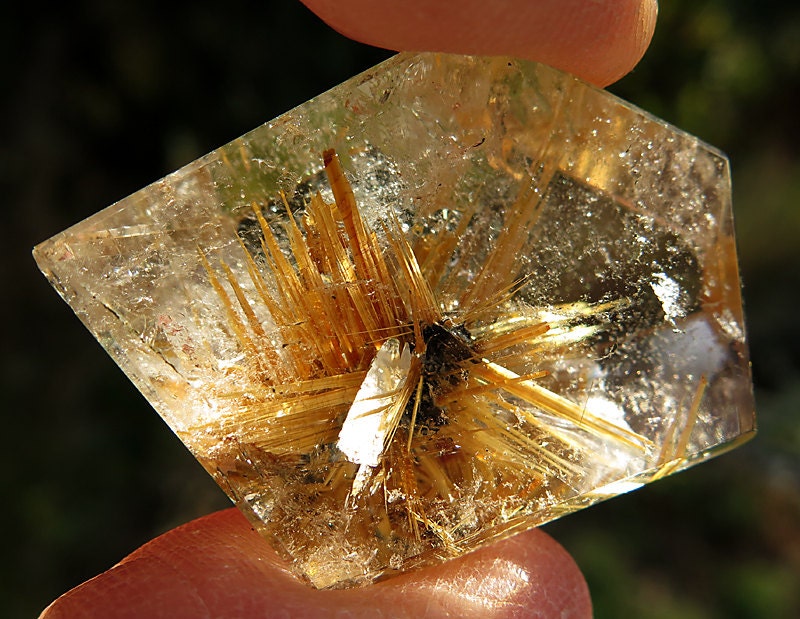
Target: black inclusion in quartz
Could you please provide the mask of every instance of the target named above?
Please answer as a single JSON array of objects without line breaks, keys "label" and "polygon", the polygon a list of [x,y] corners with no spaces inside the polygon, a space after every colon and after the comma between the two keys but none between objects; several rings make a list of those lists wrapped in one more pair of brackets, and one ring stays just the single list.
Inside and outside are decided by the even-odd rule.
[{"label": "black inclusion in quartz", "polygon": [[422,333],[425,344],[422,366],[423,386],[419,396],[419,404],[412,398],[406,410],[408,416],[417,405],[415,425],[428,433],[433,432],[449,422],[446,408],[437,403],[450,391],[468,379],[467,361],[474,357],[474,353],[470,345],[469,334],[462,326],[448,327],[440,323],[434,323],[423,327]]}]

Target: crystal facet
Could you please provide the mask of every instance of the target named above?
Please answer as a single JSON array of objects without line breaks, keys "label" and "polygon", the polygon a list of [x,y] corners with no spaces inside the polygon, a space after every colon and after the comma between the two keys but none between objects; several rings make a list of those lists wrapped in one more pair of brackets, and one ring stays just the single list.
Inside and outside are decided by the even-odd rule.
[{"label": "crystal facet", "polygon": [[728,162],[714,149],[612,96],[544,66],[509,59],[401,54],[228,144],[36,247],[35,258],[50,281],[182,440],[299,576],[319,588],[353,585],[442,560],[660,478],[739,443],[754,433],[753,404],[732,225]]}]

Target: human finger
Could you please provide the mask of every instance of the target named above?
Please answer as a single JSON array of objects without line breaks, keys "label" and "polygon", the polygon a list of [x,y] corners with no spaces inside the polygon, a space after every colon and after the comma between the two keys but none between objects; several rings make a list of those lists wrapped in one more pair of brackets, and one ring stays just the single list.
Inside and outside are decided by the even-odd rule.
[{"label": "human finger", "polygon": [[605,86],[629,72],[642,57],[652,37],[657,13],[657,0],[505,0],[490,2],[483,0],[407,0],[403,2],[376,2],[372,0],[301,0],[313,11],[336,30],[349,37],[368,44],[395,50],[433,51],[489,55],[507,55],[534,60],[559,68],[600,86]]},{"label": "human finger", "polygon": [[395,618],[480,617],[488,619],[500,617],[591,617],[591,606],[585,581],[571,558],[552,538],[535,529],[441,565],[407,574],[367,587],[329,591],[313,590],[293,577],[286,566],[239,512],[233,508],[198,519],[152,540],[108,571],[63,595],[44,611],[40,619],[121,618],[219,619],[284,617],[301,618],[326,617],[391,617]]}]

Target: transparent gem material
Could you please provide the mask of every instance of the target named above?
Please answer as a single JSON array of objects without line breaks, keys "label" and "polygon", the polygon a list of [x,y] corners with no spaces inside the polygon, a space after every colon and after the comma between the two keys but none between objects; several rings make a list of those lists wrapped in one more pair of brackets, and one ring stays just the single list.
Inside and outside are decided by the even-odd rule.
[{"label": "transparent gem material", "polygon": [[299,576],[320,589],[364,583],[452,557],[670,474],[740,443],[755,431],[753,403],[732,224],[728,162],[719,151],[602,91],[544,66],[508,59],[402,54],[306,103],[37,246],[35,258],[49,280],[192,452]]}]

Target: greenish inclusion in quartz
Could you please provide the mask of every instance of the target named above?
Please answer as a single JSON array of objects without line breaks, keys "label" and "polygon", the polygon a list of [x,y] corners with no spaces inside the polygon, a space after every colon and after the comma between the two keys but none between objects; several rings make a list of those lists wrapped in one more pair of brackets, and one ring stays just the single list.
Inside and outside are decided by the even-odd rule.
[{"label": "greenish inclusion in quartz", "polygon": [[753,435],[755,423],[731,214],[729,171],[726,157],[713,148],[606,93],[547,67],[511,59],[402,54],[287,113],[42,243],[33,253],[49,280],[192,452],[298,575],[319,589],[360,584],[440,561],[634,488],[730,448]]}]

